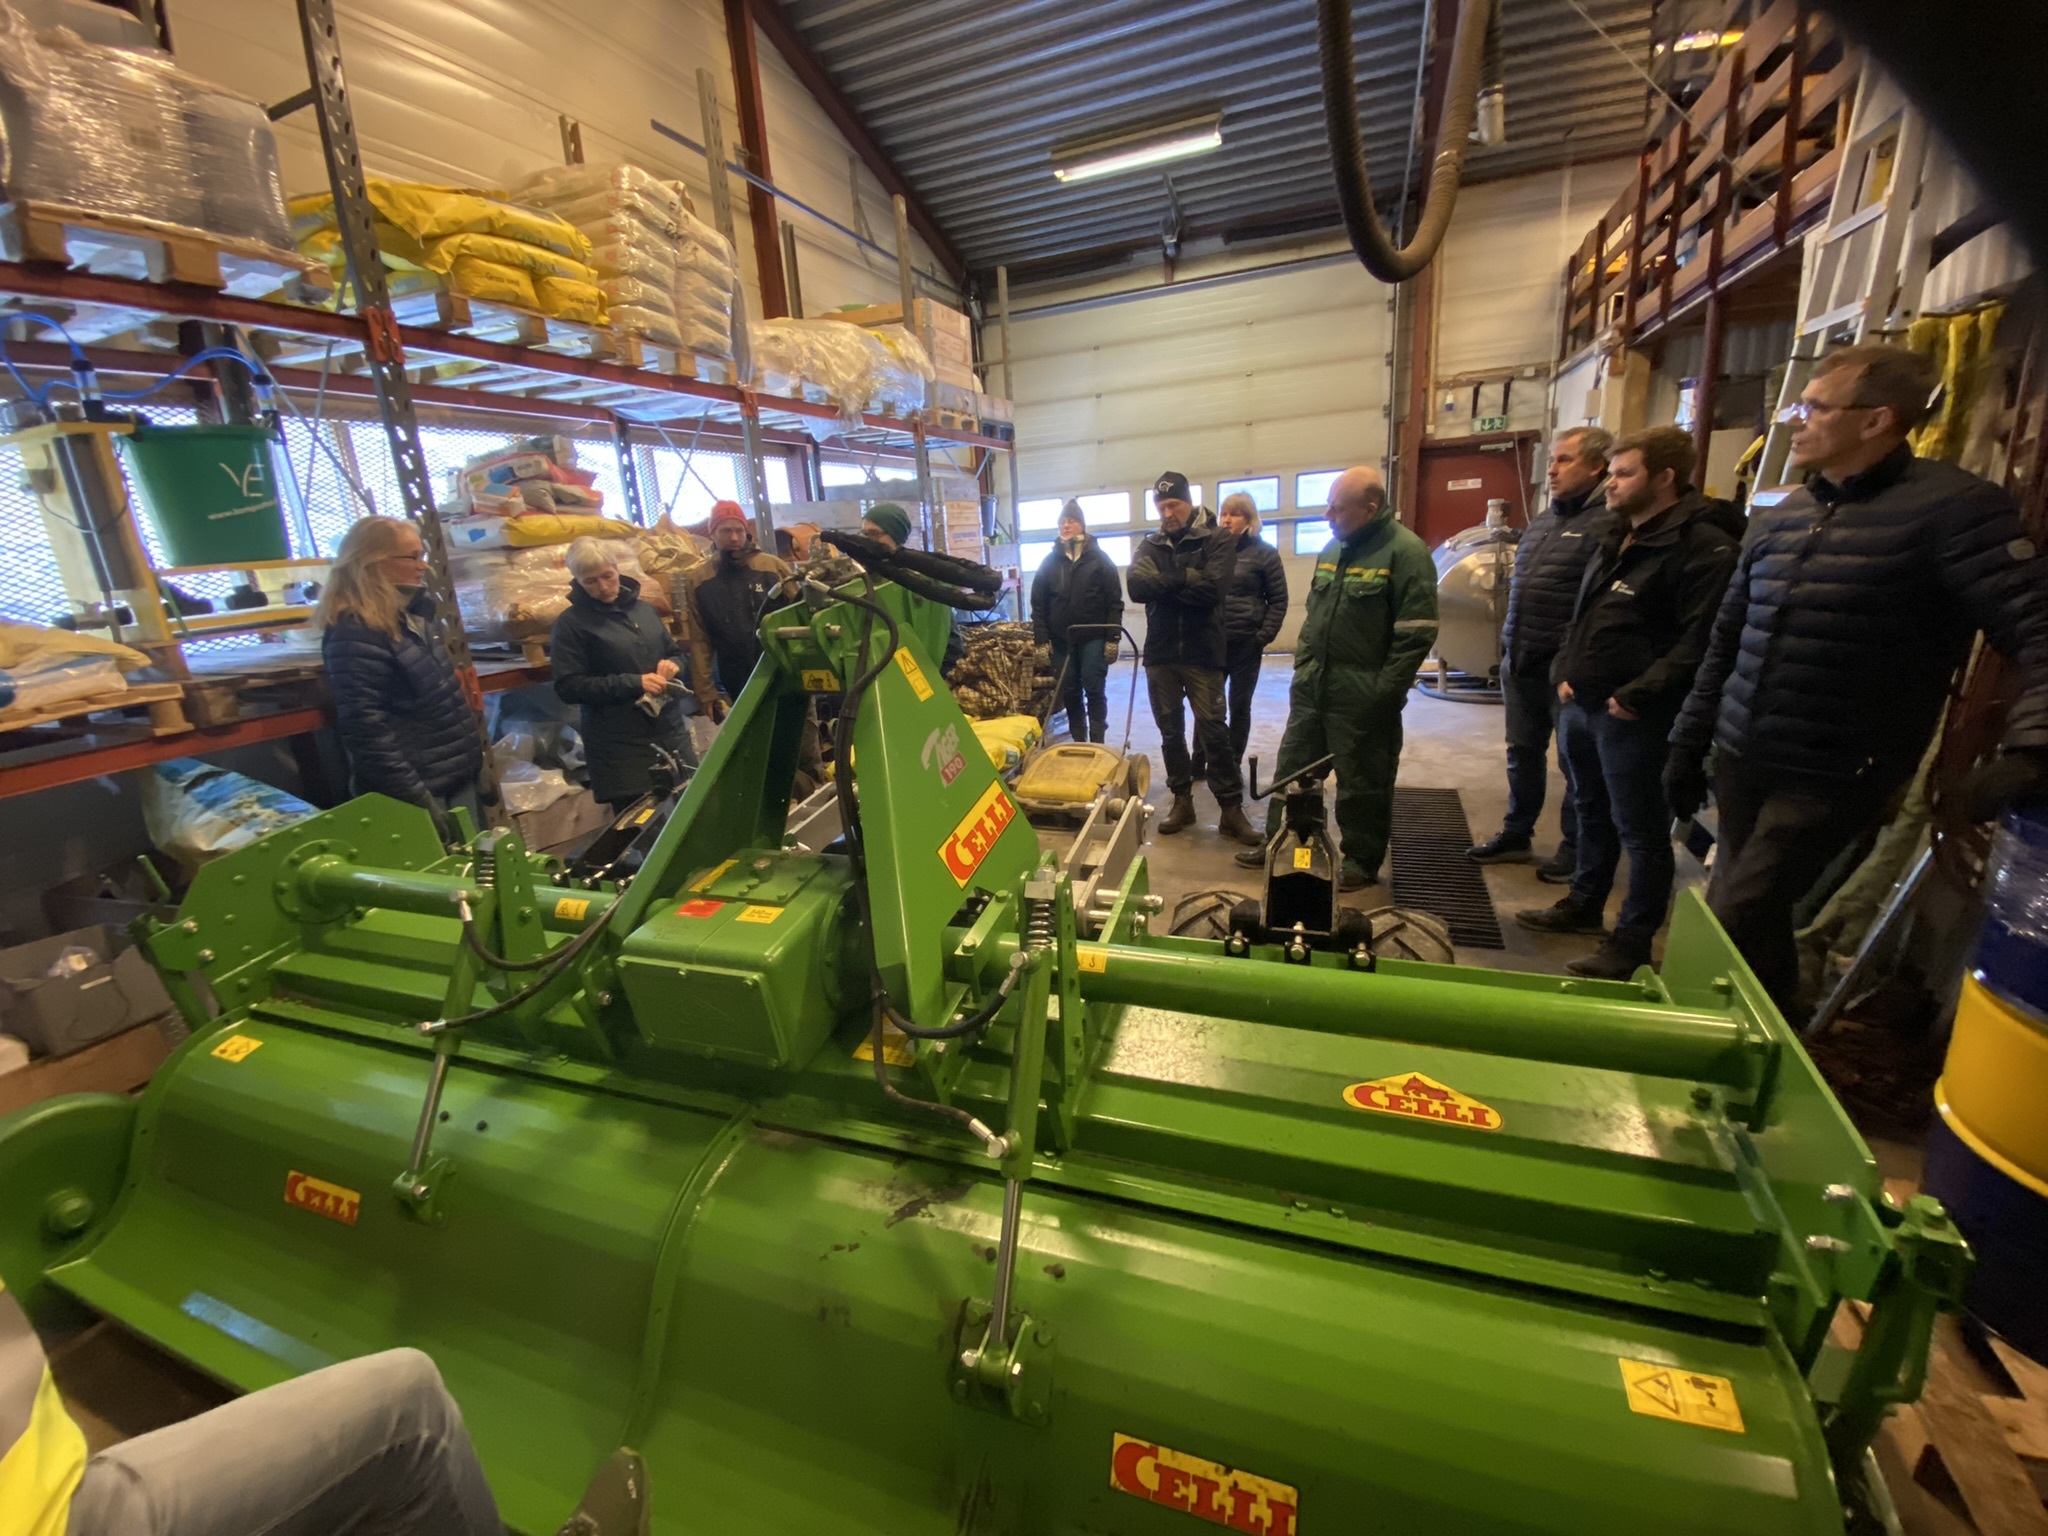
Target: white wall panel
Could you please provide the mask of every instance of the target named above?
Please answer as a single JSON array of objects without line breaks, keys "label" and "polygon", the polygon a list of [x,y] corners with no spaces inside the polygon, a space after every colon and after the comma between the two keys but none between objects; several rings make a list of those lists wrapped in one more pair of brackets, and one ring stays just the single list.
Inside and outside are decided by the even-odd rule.
[{"label": "white wall panel", "polygon": [[1634,160],[1624,158],[1473,186],[1462,191],[1438,261],[1439,284],[1435,374],[1441,379],[1472,372],[1554,362],[1564,267],[1575,249],[1636,173]]},{"label": "white wall panel", "polygon": [[[722,9],[710,0],[614,0],[592,5],[570,0],[336,0],[343,54],[365,160],[374,173],[460,185],[497,186],[561,162],[558,114],[579,120],[588,160],[629,160],[685,182],[707,221],[710,208],[705,160],[650,128],[655,118],[696,140],[703,134],[696,71],[706,67],[717,82],[729,150],[740,141]],[[178,0],[172,18],[180,62],[190,70],[261,100],[274,101],[304,88],[306,75],[294,6],[270,0]],[[779,184],[843,222],[853,223],[845,142],[765,40],[760,45],[770,156]],[[809,309],[895,298],[895,267],[877,257],[870,275],[851,241],[794,212],[804,245],[800,259]],[[304,110],[277,126],[288,192],[326,187],[315,120]],[[862,197],[883,246],[894,246],[888,200],[862,167]],[[742,268],[759,314],[744,186],[733,183]]]}]

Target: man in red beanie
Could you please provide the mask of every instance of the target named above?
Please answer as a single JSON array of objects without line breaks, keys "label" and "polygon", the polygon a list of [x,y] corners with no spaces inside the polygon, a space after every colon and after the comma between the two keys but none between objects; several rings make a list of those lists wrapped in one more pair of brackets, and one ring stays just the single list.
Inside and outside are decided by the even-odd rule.
[{"label": "man in red beanie", "polygon": [[733,500],[719,500],[709,516],[709,532],[715,550],[711,558],[684,572],[685,600],[680,606],[688,629],[693,687],[701,710],[715,722],[721,721],[761,656],[758,627],[761,615],[788,590],[792,569],[780,559],[756,547],[745,510]]}]

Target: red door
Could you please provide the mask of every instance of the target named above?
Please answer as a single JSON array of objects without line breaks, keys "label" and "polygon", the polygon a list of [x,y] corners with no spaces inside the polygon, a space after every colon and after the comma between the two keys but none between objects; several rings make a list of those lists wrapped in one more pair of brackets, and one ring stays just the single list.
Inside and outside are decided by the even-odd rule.
[{"label": "red door", "polygon": [[1484,523],[1489,499],[1498,498],[1508,502],[1510,524],[1523,528],[1536,509],[1528,482],[1536,440],[1532,437],[1484,441],[1465,439],[1441,443],[1426,442],[1422,448],[1416,505],[1410,511],[1409,525],[1432,549],[1457,532]]}]

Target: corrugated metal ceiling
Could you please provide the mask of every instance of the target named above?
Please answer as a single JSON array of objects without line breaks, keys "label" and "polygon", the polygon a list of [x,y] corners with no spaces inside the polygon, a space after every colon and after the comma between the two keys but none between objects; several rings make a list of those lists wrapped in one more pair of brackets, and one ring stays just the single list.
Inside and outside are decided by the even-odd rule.
[{"label": "corrugated metal ceiling", "polygon": [[[1323,123],[1313,0],[1119,0],[783,0],[792,22],[973,268],[1080,266],[1156,242],[1168,200],[1159,170],[1142,170],[1066,186],[1051,177],[1051,150],[1080,138],[1218,107],[1224,112],[1224,148],[1168,167],[1188,238],[1287,222],[1306,228],[1338,222]],[[1650,61],[1652,0],[1502,0],[1507,80],[1507,143],[1471,152],[1468,178],[1487,179],[1639,150],[1647,136],[1648,86],[1579,11],[1587,12],[1638,64]],[[1354,11],[1355,50],[1369,162],[1383,195],[1398,187],[1409,138],[1425,0],[1360,0]]]}]

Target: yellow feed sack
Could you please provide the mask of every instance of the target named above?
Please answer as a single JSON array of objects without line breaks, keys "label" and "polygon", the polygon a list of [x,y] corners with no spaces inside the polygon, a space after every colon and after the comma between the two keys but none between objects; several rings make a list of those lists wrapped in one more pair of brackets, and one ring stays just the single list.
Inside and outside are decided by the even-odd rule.
[{"label": "yellow feed sack", "polygon": [[558,319],[601,326],[607,323],[607,302],[601,290],[592,283],[557,276],[537,276],[534,280],[538,306],[542,313]]},{"label": "yellow feed sack", "polygon": [[532,274],[522,269],[476,258],[459,257],[446,268],[448,285],[455,292],[469,297],[528,310],[538,310],[539,303]]},{"label": "yellow feed sack", "polygon": [[[581,265],[590,261],[591,243],[581,231],[557,215],[492,198],[472,190],[371,178],[365,185],[377,217],[421,245],[459,234],[490,235],[551,251]],[[321,193],[296,197],[287,204],[295,235],[301,242],[321,226],[332,228],[335,223],[331,194]]]},{"label": "yellow feed sack", "polygon": [[517,548],[566,543],[585,536],[601,539],[634,539],[646,531],[631,525],[598,516],[536,513],[506,519],[505,536],[508,543]]},{"label": "yellow feed sack", "polygon": [[592,285],[598,276],[592,267],[548,249],[515,239],[479,233],[459,233],[429,240],[423,246],[423,264],[434,270],[447,271],[454,260],[469,258],[521,269],[534,275],[565,278]]},{"label": "yellow feed sack", "polygon": [[1038,744],[1042,733],[1039,722],[1030,715],[1011,715],[992,719],[971,721],[974,732],[993,764],[998,770],[1007,771],[1017,766],[1025,754]]}]

